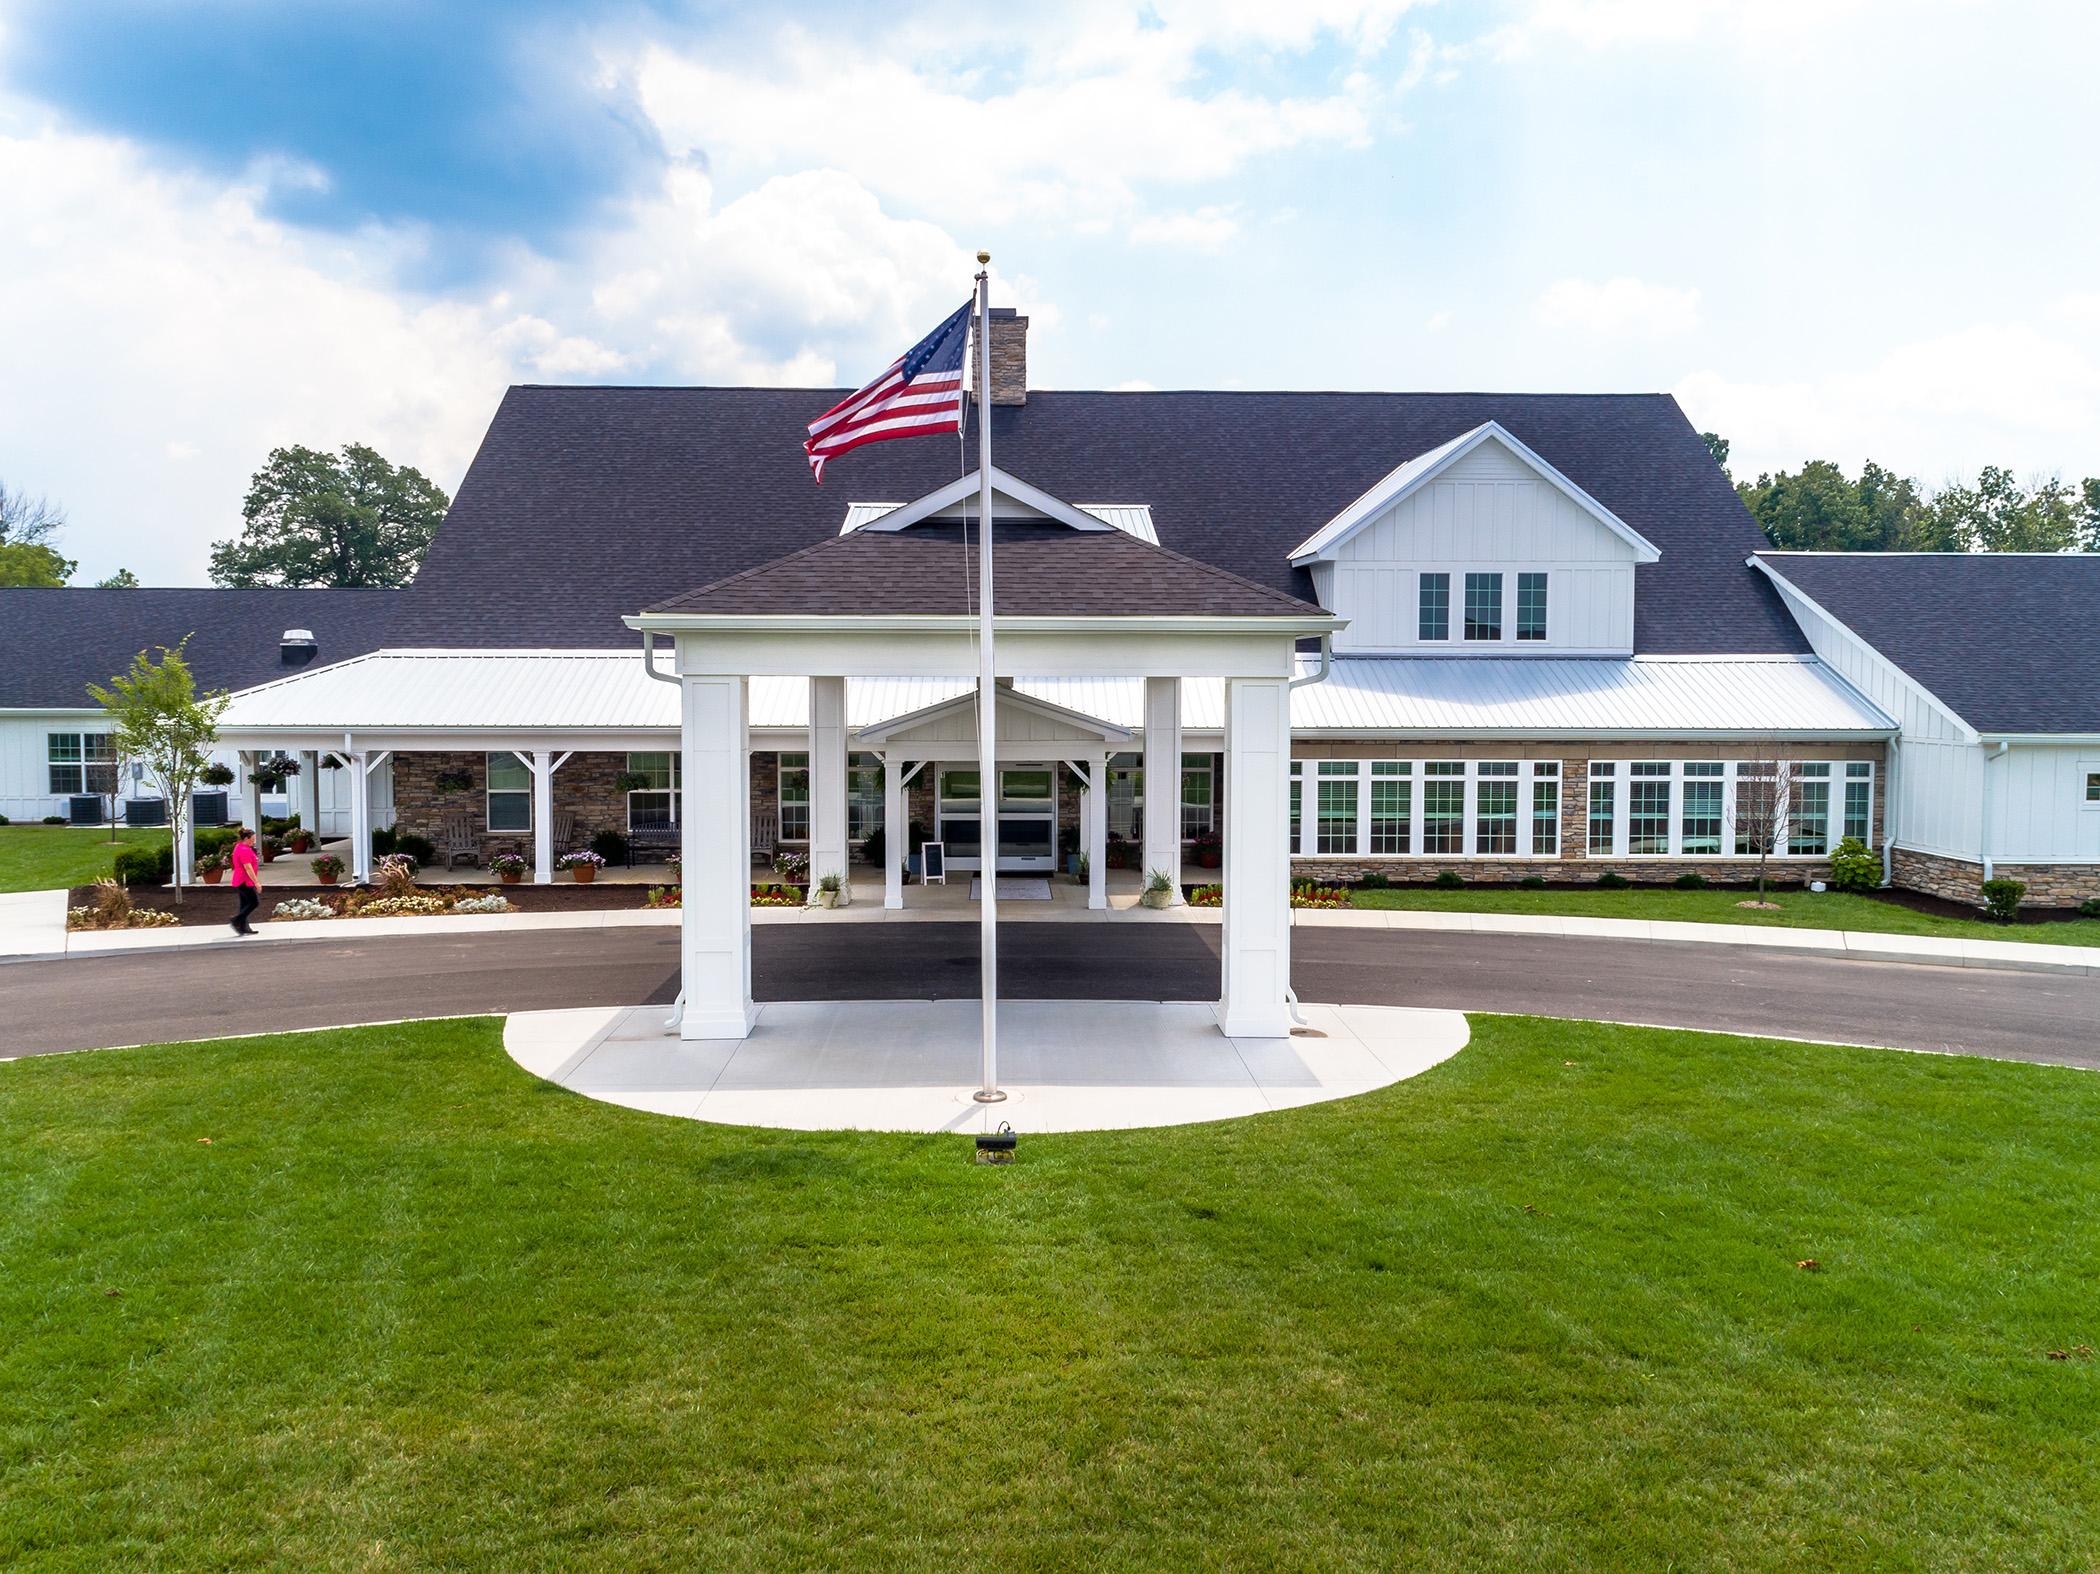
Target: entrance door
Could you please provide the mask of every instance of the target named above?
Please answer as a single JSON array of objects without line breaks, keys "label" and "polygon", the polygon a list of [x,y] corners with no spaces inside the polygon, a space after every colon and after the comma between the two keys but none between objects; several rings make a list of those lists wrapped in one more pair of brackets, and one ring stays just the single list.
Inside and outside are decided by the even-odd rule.
[{"label": "entrance door", "polygon": [[[1001,872],[1048,872],[1054,868],[1056,841],[1056,772],[1052,766],[1033,763],[1000,770],[997,867]],[[941,766],[938,775],[939,838],[946,844],[948,863],[957,869],[982,870],[981,832],[983,815],[979,772],[974,768]]]}]

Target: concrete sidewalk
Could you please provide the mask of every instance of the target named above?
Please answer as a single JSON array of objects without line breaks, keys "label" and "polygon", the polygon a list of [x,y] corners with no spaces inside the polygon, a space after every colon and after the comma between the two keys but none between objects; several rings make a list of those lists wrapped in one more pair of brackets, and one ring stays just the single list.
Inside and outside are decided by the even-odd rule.
[{"label": "concrete sidewalk", "polygon": [[[1762,952],[2009,971],[2100,976],[2100,948],[1778,927],[1576,917],[1365,910],[1300,909],[1293,912],[1294,926],[1587,939],[1727,947]],[[261,923],[251,939],[236,938],[223,926],[69,933],[64,928],[66,892],[0,893],[0,961],[319,940],[339,943],[367,937],[677,926],[678,909],[638,909]],[[878,888],[864,901],[857,886],[855,904],[847,909],[755,908],[754,926],[926,923],[965,920],[976,912],[974,902],[895,911],[882,908]],[[1214,925],[1222,921],[1221,909],[1183,906],[1158,912],[1129,903],[1098,912],[1075,903],[1002,903],[1001,922]]]}]

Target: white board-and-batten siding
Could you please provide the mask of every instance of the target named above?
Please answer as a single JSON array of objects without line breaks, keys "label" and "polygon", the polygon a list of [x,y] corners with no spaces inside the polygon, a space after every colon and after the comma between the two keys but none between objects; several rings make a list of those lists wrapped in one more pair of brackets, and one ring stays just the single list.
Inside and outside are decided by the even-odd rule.
[{"label": "white board-and-batten siding", "polygon": [[[1449,651],[1471,654],[1631,654],[1633,634],[1635,548],[1498,442],[1486,441],[1380,512],[1335,547],[1332,564],[1314,564],[1315,587],[1325,607],[1352,622],[1335,639],[1336,650],[1354,654]],[[1483,571],[1502,572],[1504,638],[1494,643],[1462,641],[1464,574]],[[1419,574],[1450,572],[1452,639],[1427,642],[1418,639]],[[1547,637],[1544,641],[1515,641],[1517,573],[1543,571],[1549,575]]]}]

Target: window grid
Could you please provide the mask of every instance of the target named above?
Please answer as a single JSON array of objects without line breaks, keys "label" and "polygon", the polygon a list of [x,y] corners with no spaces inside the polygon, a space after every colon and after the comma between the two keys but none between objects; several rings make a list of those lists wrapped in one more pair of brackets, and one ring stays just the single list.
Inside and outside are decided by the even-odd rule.
[{"label": "window grid", "polygon": [[485,761],[487,826],[490,832],[532,831],[532,777],[529,768],[512,752],[496,752],[487,754]]},{"label": "window grid", "polygon": [[1516,638],[1520,641],[1544,641],[1547,637],[1547,574],[1542,573],[1520,573],[1517,577],[1517,623]]},{"label": "window grid", "polygon": [[1587,849],[1591,856],[1610,856],[1615,850],[1615,780],[1597,778],[1601,769],[1593,763],[1590,769]]},{"label": "window grid", "polygon": [[2086,800],[2090,803],[2100,803],[2100,771],[2086,774]]},{"label": "window grid", "polygon": [[1323,763],[1323,778],[1318,783],[1317,851],[1323,854],[1349,854],[1355,852],[1358,785],[1355,780],[1326,779],[1326,767]]},{"label": "window grid", "polygon": [[1449,573],[1425,573],[1420,576],[1418,622],[1418,639],[1425,641],[1444,641],[1449,639],[1450,577]]},{"label": "window grid", "polygon": [[1407,854],[1410,850],[1410,830],[1412,782],[1395,776],[1375,774],[1371,784],[1370,831],[1366,851],[1372,854],[1389,855]]},{"label": "window grid", "polygon": [[808,752],[779,754],[778,759],[778,794],[779,812],[778,841],[783,842],[808,842],[810,835],[810,781]]},{"label": "window grid", "polygon": [[1290,765],[1289,800],[1289,848],[1292,855],[1299,855],[1302,851],[1302,837],[1303,775],[1302,762],[1293,759]]},{"label": "window grid", "polygon": [[1510,855],[1517,851],[1517,783],[1511,780],[1481,779],[1476,786],[1476,853],[1485,856]]},{"label": "window grid", "polygon": [[1502,615],[1502,575],[1498,573],[1468,573],[1465,577],[1464,637],[1468,641],[1499,641],[1501,637]]},{"label": "window grid", "polygon": [[1554,855],[1558,849],[1559,803],[1559,782],[1553,777],[1537,776],[1533,784],[1533,826],[1531,851],[1535,855]]}]

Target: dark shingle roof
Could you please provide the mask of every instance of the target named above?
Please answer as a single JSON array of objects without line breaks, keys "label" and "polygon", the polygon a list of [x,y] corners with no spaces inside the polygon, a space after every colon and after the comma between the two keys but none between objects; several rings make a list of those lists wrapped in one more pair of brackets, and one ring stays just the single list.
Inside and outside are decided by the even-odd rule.
[{"label": "dark shingle roof", "polygon": [[[1398,464],[1494,418],[1661,549],[1662,561],[1638,568],[1635,649],[1644,653],[1800,653],[1808,648],[1770,586],[1743,561],[1766,542],[1676,404],[1669,396],[1268,393],[1112,393],[1031,391],[1026,406],[994,409],[994,455],[997,466],[1072,503],[1149,503],[1162,545],[1310,603],[1310,577],[1287,564],[1290,550]],[[623,647],[634,639],[619,617],[835,536],[849,500],[912,501],[963,474],[975,447],[933,438],[871,446],[836,463],[824,487],[812,486],[800,445],[806,423],[838,400],[843,390],[524,387],[508,391],[398,620],[395,642],[503,647]]]},{"label": "dark shingle roof", "polygon": [[1981,732],[2100,734],[2100,555],[1798,553],[1767,551],[1759,555],[1779,573]]},{"label": "dark shingle roof", "polygon": [[319,648],[313,664],[336,661],[378,648],[403,597],[402,592],[373,590],[0,588],[0,708],[70,708],[94,705],[85,688],[126,670],[139,650],[155,654],[192,636],[185,653],[200,689],[238,689],[288,674],[280,663],[279,646],[283,631],[300,626],[313,631]]},{"label": "dark shingle roof", "polygon": [[[1000,525],[994,537],[995,603],[999,613],[1015,616],[1301,616],[1318,611],[1296,598],[1117,531],[1081,532],[1062,526]],[[799,552],[668,599],[650,612],[847,615],[967,614],[974,610],[977,550],[964,544],[960,525],[835,535]]]}]

